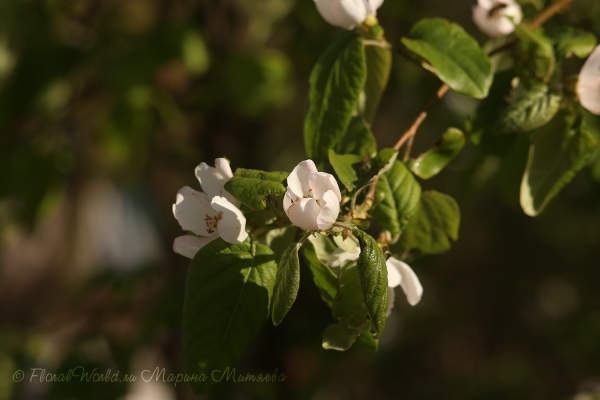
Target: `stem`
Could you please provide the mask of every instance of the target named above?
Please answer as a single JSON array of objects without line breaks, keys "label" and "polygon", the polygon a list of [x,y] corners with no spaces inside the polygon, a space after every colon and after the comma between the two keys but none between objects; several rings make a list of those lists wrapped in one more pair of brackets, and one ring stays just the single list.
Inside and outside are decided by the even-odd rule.
[{"label": "stem", "polygon": [[366,39],[362,41],[365,46],[371,46],[380,47],[386,49],[392,49],[392,45],[388,42],[387,41],[373,40]]},{"label": "stem", "polygon": [[[408,150],[404,157],[405,161],[408,159],[416,131],[425,119],[428,113],[446,93],[449,89],[447,85],[443,83],[436,93],[429,101],[413,122],[408,130],[404,132],[403,136],[398,141],[394,147],[397,150],[401,148],[408,139]],[[539,27],[549,20],[553,16],[558,13],[565,10],[574,0],[559,0],[541,13],[528,25],[530,29],[535,29]],[[516,39],[508,42],[488,53],[488,57],[498,53],[513,45],[516,41]]]},{"label": "stem", "polygon": [[[446,84],[442,84],[439,88],[436,93],[428,102],[411,125],[394,146],[394,149],[399,150],[408,140],[407,148],[403,159],[405,163],[409,158],[414,138],[419,127],[423,122],[431,110],[443,97],[447,92],[449,88]],[[539,27],[549,20],[554,15],[565,10],[575,0],[559,0],[538,15],[528,26],[531,30]],[[488,53],[488,56],[492,56],[510,47],[515,44],[517,40],[515,39],[505,43],[497,48]],[[373,201],[375,189],[378,179],[377,177],[373,182],[367,197],[367,201]]]},{"label": "stem", "polygon": [[303,237],[297,242],[301,245],[306,241],[311,234],[313,232],[309,231],[307,232],[303,235]]},{"label": "stem", "polygon": [[529,25],[529,29],[535,29],[541,26],[556,14],[565,11],[570,5],[574,0],[559,0],[545,10],[536,17]]}]

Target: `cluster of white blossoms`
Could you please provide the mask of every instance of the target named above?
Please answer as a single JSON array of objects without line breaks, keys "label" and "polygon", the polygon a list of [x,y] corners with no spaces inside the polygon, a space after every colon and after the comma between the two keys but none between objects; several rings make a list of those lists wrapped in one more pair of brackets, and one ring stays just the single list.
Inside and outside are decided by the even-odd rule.
[{"label": "cluster of white blossoms", "polygon": [[591,112],[597,115],[600,115],[600,46],[597,46],[584,64],[579,75],[577,90],[580,102],[582,106]]},{"label": "cluster of white blossoms", "polygon": [[183,229],[200,236],[188,235],[177,237],[174,242],[174,251],[188,258],[193,258],[200,248],[220,236],[224,241],[235,244],[243,242],[248,235],[245,229],[246,220],[239,208],[240,202],[224,189],[225,183],[233,177],[229,162],[224,158],[216,158],[214,167],[210,167],[206,163],[202,163],[196,168],[195,173],[203,191],[196,191],[187,186],[179,190],[176,197],[176,201],[173,205],[173,214]]},{"label": "cluster of white blossoms", "polygon": [[317,8],[322,17],[330,24],[344,29],[351,30],[356,26],[364,22],[368,16],[375,16],[378,8],[382,5],[383,0],[314,0]]},{"label": "cluster of white blossoms", "polygon": [[513,0],[478,0],[478,4],[473,7],[473,21],[481,31],[491,37],[496,37],[511,34],[514,30],[516,25],[520,24],[522,17],[522,11],[520,5]]}]

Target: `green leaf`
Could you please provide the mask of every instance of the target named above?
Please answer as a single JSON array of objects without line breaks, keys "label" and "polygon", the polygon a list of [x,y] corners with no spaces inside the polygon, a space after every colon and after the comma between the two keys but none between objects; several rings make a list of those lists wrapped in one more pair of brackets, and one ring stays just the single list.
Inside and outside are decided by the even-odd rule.
[{"label": "green leaf", "polygon": [[272,307],[272,321],[274,325],[278,325],[283,319],[290,309],[295,301],[298,292],[300,281],[300,267],[298,253],[301,243],[292,243],[284,252],[278,264],[276,278],[273,292]]},{"label": "green leaf", "polygon": [[361,156],[361,158],[366,156],[373,157],[377,152],[377,145],[376,140],[372,132],[362,117],[353,117],[343,138],[339,143],[336,150],[337,154],[353,154]]},{"label": "green leaf", "polygon": [[378,154],[373,159],[369,160],[366,167],[368,167],[365,171],[364,169],[358,173],[358,180],[356,186],[363,187],[372,181],[376,176],[386,172],[390,168],[391,168],[397,157],[398,151],[391,148],[384,148],[378,152]]},{"label": "green leaf", "polygon": [[474,39],[459,25],[440,18],[423,19],[413,26],[410,33],[410,38],[403,38],[402,42],[408,49],[427,61],[423,66],[433,72],[454,91],[461,94],[477,98],[486,98],[492,81],[492,68],[489,58]]},{"label": "green leaf", "polygon": [[554,42],[556,57],[560,59],[572,57],[585,58],[593,51],[597,43],[597,39],[593,33],[570,27],[566,27],[554,32],[550,35]]},{"label": "green leaf", "polygon": [[504,111],[500,117],[495,127],[495,132],[501,134],[510,134],[528,131],[539,127],[547,123],[555,115],[559,108],[562,95],[549,89],[548,85],[541,83],[536,83],[530,88],[525,89]]},{"label": "green leaf", "polygon": [[311,241],[307,240],[303,245],[299,253],[302,263],[309,267],[313,276],[313,280],[327,304],[331,306],[336,296],[337,292],[338,278],[328,267],[321,262],[317,256],[316,250]]},{"label": "green leaf", "polygon": [[350,191],[354,190],[356,180],[357,182],[358,177],[354,168],[353,169],[353,164],[362,163],[362,157],[354,154],[336,154],[334,150],[330,148],[328,155],[329,161],[333,168],[337,176],[344,186]]},{"label": "green leaf", "polygon": [[366,82],[366,67],[364,49],[362,39],[354,33],[350,32],[344,35],[323,54],[312,71],[310,78],[309,101],[304,123],[304,137],[306,153],[320,169],[327,160],[328,150],[335,148],[346,132],[353,114],[357,107],[359,98]]},{"label": "green leaf", "polygon": [[421,194],[421,188],[413,175],[401,161],[395,161],[390,169],[385,173],[381,175],[376,188],[376,198],[378,201],[371,211],[372,215],[379,223],[384,228],[394,234],[400,233],[408,221],[416,211],[418,207]]},{"label": "green leaf", "polygon": [[452,197],[435,191],[424,191],[421,196],[420,205],[415,215],[410,220],[397,243],[392,246],[392,252],[402,254],[407,251],[415,251],[422,254],[433,254],[447,251],[450,247],[450,239],[454,240],[458,240],[458,231],[460,219],[460,211],[457,203]]},{"label": "green leaf", "polygon": [[325,331],[323,337],[323,348],[341,351],[346,350],[352,346],[356,339],[362,336],[367,336],[371,340],[367,340],[365,344],[371,344],[370,348],[377,347],[377,341],[369,331],[371,324],[369,320],[369,315],[362,291],[359,275],[356,262],[348,261],[341,266],[339,270],[338,292],[332,305],[332,312],[338,323],[330,325]]},{"label": "green leaf", "polygon": [[535,131],[529,151],[529,157],[521,185],[520,198],[521,206],[526,214],[532,216],[539,215],[551,199],[557,195],[560,191],[589,160],[593,154],[597,144],[592,134],[581,127],[581,117],[566,109],[558,113],[551,122]]},{"label": "green leaf", "polygon": [[456,128],[449,128],[442,136],[441,140],[435,143],[434,147],[422,154],[416,159],[411,161],[409,165],[411,170],[418,176],[423,179],[428,179],[436,175],[451,161],[455,158],[464,146],[465,142],[464,133]]},{"label": "green leaf", "polygon": [[378,338],[382,333],[384,329],[386,321],[386,313],[388,305],[387,285],[388,283],[387,274],[386,259],[376,240],[366,233],[358,229],[355,229],[351,232],[358,238],[361,249],[361,252],[357,262],[357,266],[364,300],[371,320],[372,326],[376,333],[375,337]]},{"label": "green leaf", "polygon": [[348,350],[354,343],[359,335],[359,330],[348,327],[347,324],[341,322],[330,325],[324,330],[322,345],[324,349],[342,351]]},{"label": "green leaf", "polygon": [[516,25],[515,35],[519,38],[515,47],[515,61],[518,66],[517,70],[521,72],[521,76],[528,78],[534,78],[539,80],[543,80],[551,76],[554,70],[556,61],[552,41],[538,30],[534,31],[529,28],[524,24]]},{"label": "green leaf", "polygon": [[367,122],[371,123],[375,115],[383,92],[387,85],[391,70],[391,51],[378,46],[365,46],[366,67],[367,73],[366,83],[364,88],[365,98],[363,113],[364,118]]},{"label": "green leaf", "polygon": [[[198,251],[189,268],[186,283],[183,316],[183,335],[185,362],[188,373],[200,375],[204,374],[209,377],[212,371],[218,369],[232,368],[242,356],[268,317],[270,304],[277,265],[272,252],[268,247],[252,243],[250,238],[241,244],[234,245],[217,238]],[[198,393],[205,392],[214,382],[211,378],[203,382],[190,382],[194,391]]]},{"label": "green leaf", "polygon": [[[297,233],[299,228],[295,226],[288,226],[280,228],[271,229],[265,234],[264,239],[265,245],[269,247],[274,252],[276,260],[280,260],[283,254],[290,244],[295,241]],[[251,215],[251,213],[246,215]]]},{"label": "green leaf", "polygon": [[282,182],[287,178],[288,173],[284,172],[266,172],[257,170],[238,168],[233,177],[223,187],[237,199],[247,206],[255,210],[261,210],[266,208],[266,197],[270,195],[283,195],[287,191]]},{"label": "green leaf", "polygon": [[515,135],[494,135],[494,129],[495,125],[502,113],[509,105],[507,100],[512,89],[511,82],[515,76],[513,71],[504,71],[495,75],[494,80],[489,95],[479,103],[475,116],[470,128],[470,138],[472,142],[480,147],[482,151],[488,154],[495,154],[504,155],[510,150],[516,137]]}]

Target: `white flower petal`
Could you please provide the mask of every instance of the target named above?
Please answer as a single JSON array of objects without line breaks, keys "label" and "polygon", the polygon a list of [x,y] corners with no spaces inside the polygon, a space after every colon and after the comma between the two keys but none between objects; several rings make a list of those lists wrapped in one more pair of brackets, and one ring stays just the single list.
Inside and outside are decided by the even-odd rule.
[{"label": "white flower petal", "polygon": [[580,72],[577,91],[578,91],[579,99],[582,106],[591,112],[597,115],[600,115],[600,44],[594,50],[584,64]]},{"label": "white flower petal", "polygon": [[309,159],[301,162],[297,165],[289,175],[287,179],[288,186],[288,190],[291,190],[293,194],[300,198],[306,196],[310,196],[310,189],[309,185],[310,181],[310,175],[318,171],[313,161]]},{"label": "white flower petal", "polygon": [[291,222],[295,225],[303,229],[310,230],[315,230],[319,229],[317,222],[317,218],[319,215],[321,208],[313,198],[301,198],[299,201],[294,203],[286,212]]},{"label": "white flower petal", "polygon": [[399,270],[401,261],[393,257],[389,257],[386,262],[388,282],[388,287],[392,288],[400,285],[402,278]]},{"label": "white flower petal", "polygon": [[354,261],[359,258],[360,252],[347,252],[340,248],[336,248],[331,254],[329,258],[328,262],[331,267],[339,267],[347,261]]},{"label": "white flower petal", "polygon": [[193,259],[197,252],[203,247],[207,244],[214,240],[218,236],[204,237],[200,237],[189,235],[186,235],[178,237],[174,240],[173,249],[175,252],[188,258]]},{"label": "white flower petal", "polygon": [[395,292],[394,288],[390,287],[387,288],[388,300],[388,306],[386,312],[386,317],[388,317],[391,313],[392,309],[393,309],[395,301]]},{"label": "white flower petal", "polygon": [[374,15],[376,15],[377,11],[383,3],[384,0],[366,0],[368,4],[368,13]]},{"label": "white flower petal", "polygon": [[217,212],[220,213],[220,219],[217,226],[218,228],[218,232],[222,239],[229,243],[237,244],[242,242],[249,236],[245,230],[246,219],[239,209],[224,197],[216,196],[211,201],[212,208]]},{"label": "white flower petal", "polygon": [[423,293],[423,289],[421,284],[418,278],[414,272],[409,265],[401,261],[400,262],[399,271],[402,278],[400,284],[406,296],[409,303],[413,306],[417,304],[421,299]]},{"label": "white flower petal", "polygon": [[317,8],[322,17],[329,23],[334,26],[349,30],[358,24],[363,22],[367,15],[367,10],[368,6],[364,0],[314,0]]},{"label": "white flower petal", "polygon": [[182,229],[191,231],[198,235],[205,236],[217,235],[216,224],[216,220],[217,214],[211,206],[209,196],[202,192],[196,191],[185,185],[177,194],[176,202],[173,206],[173,214],[178,221]]},{"label": "white flower petal", "polygon": [[479,4],[473,7],[473,21],[481,31],[491,37],[495,37],[509,34],[513,32],[515,28],[522,20],[522,11],[520,5],[512,0],[501,0],[505,7],[490,15],[490,11],[500,2],[496,1],[489,1],[479,0]]},{"label": "white flower petal", "polygon": [[338,200],[338,204],[341,200],[341,193],[338,184],[333,175],[323,172],[317,172],[310,175],[309,185],[312,190],[312,196],[316,199],[322,199],[327,191],[333,191]]},{"label": "white flower petal", "polygon": [[333,190],[328,190],[319,201],[321,209],[317,217],[317,224],[318,228],[322,230],[327,229],[333,225],[336,221],[339,214],[340,206],[339,198],[334,192]]},{"label": "white flower petal", "polygon": [[292,206],[294,201],[299,200],[294,194],[292,194],[290,190],[287,190],[284,196],[283,203],[284,210],[287,214],[288,209]]},{"label": "white flower petal", "polygon": [[347,17],[343,19],[345,24],[351,21],[355,25],[360,24],[366,19],[368,10],[364,0],[340,0],[340,3]]},{"label": "white flower petal", "polygon": [[217,158],[215,161],[215,168],[224,178],[228,180],[232,178],[233,178],[233,173],[232,171],[228,160],[224,158]]},{"label": "white flower petal", "polygon": [[210,198],[221,195],[221,191],[223,190],[223,186],[227,180],[217,171],[217,169],[209,166],[203,162],[197,166],[195,170],[195,174],[202,188],[202,191],[207,194]]},{"label": "white flower petal", "polygon": [[492,9],[494,5],[494,0],[478,0],[478,5],[488,11]]}]

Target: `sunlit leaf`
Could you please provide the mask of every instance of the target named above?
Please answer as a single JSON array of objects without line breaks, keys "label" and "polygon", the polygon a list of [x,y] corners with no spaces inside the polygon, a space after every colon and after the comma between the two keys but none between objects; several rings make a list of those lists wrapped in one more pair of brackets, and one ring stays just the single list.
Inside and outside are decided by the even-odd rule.
[{"label": "sunlit leaf", "polygon": [[409,167],[416,175],[423,179],[428,179],[436,175],[451,161],[458,155],[464,146],[465,142],[464,133],[458,129],[454,128],[450,128],[443,133],[441,140],[435,143],[434,147],[422,154],[416,159],[410,161]]}]

